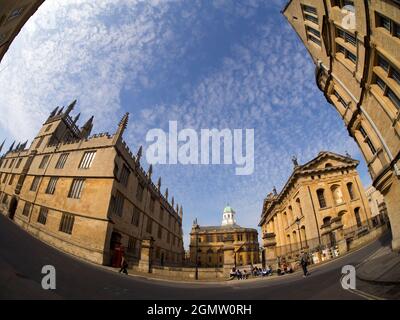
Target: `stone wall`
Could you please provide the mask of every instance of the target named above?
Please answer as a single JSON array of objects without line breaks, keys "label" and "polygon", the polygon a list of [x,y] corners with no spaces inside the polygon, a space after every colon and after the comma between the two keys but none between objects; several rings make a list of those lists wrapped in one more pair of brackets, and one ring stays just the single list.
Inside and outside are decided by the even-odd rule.
[{"label": "stone wall", "polygon": [[[195,268],[191,267],[169,267],[153,266],[151,270],[153,275],[167,278],[173,280],[195,280]],[[198,280],[211,280],[222,279],[227,278],[223,271],[223,268],[198,268]],[[132,271],[140,271],[138,267],[134,266]]]}]

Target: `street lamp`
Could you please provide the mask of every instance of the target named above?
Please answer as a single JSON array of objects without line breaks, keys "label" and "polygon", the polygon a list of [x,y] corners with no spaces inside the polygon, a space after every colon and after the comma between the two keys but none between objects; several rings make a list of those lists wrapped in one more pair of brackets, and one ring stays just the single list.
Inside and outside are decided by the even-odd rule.
[{"label": "street lamp", "polygon": [[298,228],[299,238],[300,242],[301,250],[303,249],[302,244],[300,229],[300,228],[299,226],[301,221],[300,220],[298,216],[295,221],[295,224],[296,222]]},{"label": "street lamp", "polygon": [[200,228],[199,227],[197,223],[194,229],[195,229],[196,237],[195,258],[195,279],[198,280],[198,250],[198,232]]}]

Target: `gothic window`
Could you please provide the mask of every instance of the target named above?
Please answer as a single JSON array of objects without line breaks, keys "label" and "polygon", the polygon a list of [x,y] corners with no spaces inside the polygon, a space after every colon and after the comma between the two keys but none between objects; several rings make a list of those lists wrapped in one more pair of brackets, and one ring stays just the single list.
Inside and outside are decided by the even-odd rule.
[{"label": "gothic window", "polygon": [[74,218],[75,218],[72,214],[64,213],[63,213],[59,227],[59,231],[69,234],[72,234],[72,231],[74,223]]},{"label": "gothic window", "polygon": [[58,182],[58,177],[51,177],[49,181],[48,185],[45,192],[47,194],[54,194],[56,188],[57,180]]},{"label": "gothic window", "polygon": [[83,156],[79,165],[79,168],[82,169],[89,169],[91,166],[95,157],[96,153],[96,151],[87,151],[89,152],[85,152]]},{"label": "gothic window", "polygon": [[42,207],[41,206],[40,211],[38,217],[38,218],[37,222],[44,225],[46,224],[48,213],[48,208]]},{"label": "gothic window", "polygon": [[43,157],[40,163],[39,168],[40,169],[44,169],[49,159],[49,155],[47,155]]},{"label": "gothic window", "polygon": [[73,179],[70,190],[68,196],[68,198],[80,199],[82,191],[84,185],[85,179]]},{"label": "gothic window", "polygon": [[65,153],[61,154],[56,164],[55,168],[58,169],[63,169],[69,155],[69,153]]},{"label": "gothic window", "polygon": [[27,216],[29,216],[30,211],[31,207],[32,204],[28,202],[26,202],[23,209],[22,215]]},{"label": "gothic window", "polygon": [[130,172],[129,168],[124,164],[121,171],[120,178],[120,183],[124,185],[125,187],[129,184],[128,183]]}]

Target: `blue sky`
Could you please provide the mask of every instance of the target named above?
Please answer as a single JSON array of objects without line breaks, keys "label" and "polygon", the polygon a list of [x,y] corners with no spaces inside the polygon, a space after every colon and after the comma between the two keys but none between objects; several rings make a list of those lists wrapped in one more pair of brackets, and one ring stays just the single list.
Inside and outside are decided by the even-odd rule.
[{"label": "blue sky", "polygon": [[66,105],[74,99],[78,100],[76,112],[82,112],[80,125],[93,114],[95,118],[94,132],[115,131],[118,121],[126,111],[131,113],[130,122],[124,138],[135,152],[142,143],[146,148],[145,138],[148,130],[154,128],[167,129],[169,120],[178,120],[178,129],[191,128],[198,130],[202,128],[255,128],[255,171],[249,176],[235,176],[235,165],[157,165],[154,169],[154,180],[162,176],[163,185],[184,209],[184,242],[188,246],[188,235],[194,217],[203,225],[220,225],[223,209],[227,202],[236,210],[238,223],[243,226],[257,227],[263,200],[275,184],[280,191],[293,169],[291,158],[295,154],[302,164],[324,150],[350,154],[361,161],[359,171],[365,187],[370,183],[364,160],[333,107],[328,104],[315,84],[314,65],[298,38],[280,13],[285,1],[281,0],[211,1],[192,1],[74,0],[46,0],[34,16],[30,19],[12,45],[0,65],[0,140],[7,138],[8,145],[13,140],[24,141],[33,138],[50,111],[57,105]]}]

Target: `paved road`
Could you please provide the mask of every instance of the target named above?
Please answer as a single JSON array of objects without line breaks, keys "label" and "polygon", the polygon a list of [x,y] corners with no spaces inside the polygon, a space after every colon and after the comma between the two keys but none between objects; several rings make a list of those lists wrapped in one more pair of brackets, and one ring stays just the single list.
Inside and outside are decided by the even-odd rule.
[{"label": "paved road", "polygon": [[[357,264],[382,246],[378,240],[360,250],[313,270],[312,275],[305,279],[299,274],[294,274],[272,279],[258,279],[243,281],[233,281],[218,283],[187,283],[171,282],[126,276],[79,260],[56,250],[33,237],[22,230],[11,221],[0,214],[0,299],[181,299],[314,299],[363,299],[362,297],[342,289],[340,284],[341,266],[348,264]],[[42,276],[41,272],[42,266],[49,264],[55,266],[57,273],[57,290],[42,290],[41,285]]]}]

